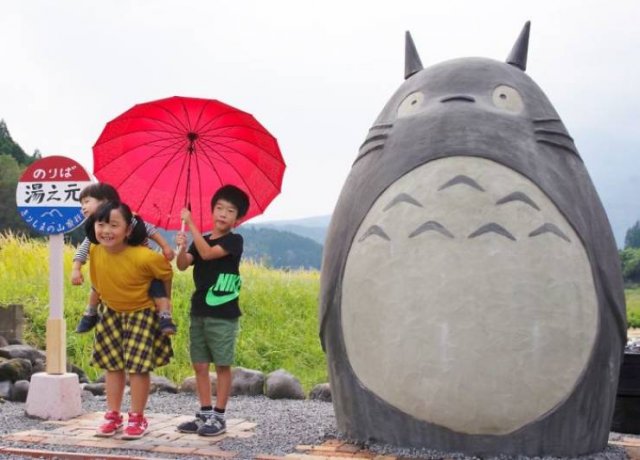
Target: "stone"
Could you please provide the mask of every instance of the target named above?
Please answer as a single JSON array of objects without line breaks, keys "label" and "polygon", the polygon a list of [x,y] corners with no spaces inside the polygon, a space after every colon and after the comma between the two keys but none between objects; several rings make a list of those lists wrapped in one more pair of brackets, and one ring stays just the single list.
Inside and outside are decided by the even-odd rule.
[{"label": "stone", "polygon": [[84,371],[84,370],[75,365],[71,363],[67,363],[67,372],[69,372],[74,373],[78,375],[79,381],[81,383],[89,383],[89,380]]},{"label": "stone", "polygon": [[173,393],[173,394],[178,393],[178,387],[170,380],[165,377],[155,375],[151,375],[150,393],[162,392]]},{"label": "stone", "polygon": [[255,396],[264,394],[264,390],[265,376],[262,372],[241,367],[236,367],[232,369],[232,379],[231,396],[237,396],[241,395],[248,396]]},{"label": "stone", "polygon": [[52,375],[44,373],[37,373],[32,376],[29,393],[26,400],[25,411],[27,415],[49,420],[66,420],[76,417],[82,413],[81,390],[77,374],[73,373],[67,373],[59,375]]},{"label": "stone", "polygon": [[14,382],[20,380],[28,380],[32,374],[32,367],[31,363],[28,359],[18,358],[10,359],[4,362],[0,363],[0,381],[7,380]]},{"label": "stone", "polygon": [[32,372],[35,373],[42,372],[46,372],[46,361],[41,359],[37,359],[32,365]]},{"label": "stone", "polygon": [[83,390],[81,393],[81,401],[92,401],[96,399],[96,398],[93,393],[89,391]]},{"label": "stone", "polygon": [[7,339],[4,336],[0,335],[0,348],[4,347],[9,345],[9,343]]},{"label": "stone", "polygon": [[8,305],[0,305],[0,335],[7,339],[10,344],[12,340],[21,341],[25,323],[23,306],[19,304],[10,304]]},{"label": "stone", "polygon": [[30,384],[28,380],[17,380],[13,385],[11,389],[10,400],[16,402],[26,402]]},{"label": "stone", "polygon": [[265,390],[266,396],[272,399],[305,399],[305,395],[299,380],[283,369],[279,369],[269,374],[266,379]]},{"label": "stone", "polygon": [[46,353],[28,345],[10,345],[0,348],[0,356],[11,359],[16,358],[21,358],[28,359],[32,363],[39,359],[46,360]]},{"label": "stone", "polygon": [[[179,392],[192,393],[197,393],[196,388],[195,380],[195,376],[191,376],[186,378],[185,378],[179,387]],[[215,373],[210,373],[212,395],[216,395],[217,383],[217,377]]]},{"label": "stone", "polygon": [[331,402],[332,400],[330,385],[329,383],[324,383],[314,386],[314,387],[309,394],[309,399],[323,401],[327,402]]},{"label": "stone", "polygon": [[105,393],[105,384],[103,383],[89,383],[84,385],[84,391],[87,391],[96,396],[103,396]]},{"label": "stone", "polygon": [[11,381],[7,380],[3,381],[0,381],[0,399],[9,400],[10,398],[11,393],[11,389],[13,385]]}]

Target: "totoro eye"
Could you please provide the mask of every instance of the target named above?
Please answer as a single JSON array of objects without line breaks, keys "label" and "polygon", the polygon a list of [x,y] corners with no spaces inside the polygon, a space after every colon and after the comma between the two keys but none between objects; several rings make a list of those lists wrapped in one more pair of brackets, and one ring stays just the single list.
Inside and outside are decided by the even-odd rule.
[{"label": "totoro eye", "polygon": [[492,99],[495,106],[515,113],[521,112],[524,107],[524,103],[518,91],[511,87],[504,85],[500,85],[494,89]]},{"label": "totoro eye", "polygon": [[400,104],[398,108],[397,115],[399,117],[404,117],[412,115],[421,109],[424,99],[424,95],[421,91],[417,91],[407,95],[404,99]]}]

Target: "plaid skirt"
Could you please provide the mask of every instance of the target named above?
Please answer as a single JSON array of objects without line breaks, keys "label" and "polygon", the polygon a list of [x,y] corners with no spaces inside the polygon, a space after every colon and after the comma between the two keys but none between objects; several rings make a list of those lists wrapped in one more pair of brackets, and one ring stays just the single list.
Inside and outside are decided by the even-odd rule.
[{"label": "plaid skirt", "polygon": [[161,333],[158,324],[158,315],[153,307],[133,312],[124,313],[113,310],[105,304],[101,320],[97,323],[94,341],[94,350],[92,355],[91,364],[109,371],[123,370],[128,373],[146,373],[158,367],[168,364],[173,354],[170,338]]}]

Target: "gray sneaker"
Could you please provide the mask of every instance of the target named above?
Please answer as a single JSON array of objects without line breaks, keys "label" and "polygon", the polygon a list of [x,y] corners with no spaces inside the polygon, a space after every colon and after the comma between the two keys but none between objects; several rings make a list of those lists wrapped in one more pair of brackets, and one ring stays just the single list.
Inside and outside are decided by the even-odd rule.
[{"label": "gray sneaker", "polygon": [[195,419],[182,423],[177,426],[177,431],[185,433],[198,433],[200,428],[202,427],[207,419],[207,416],[203,415],[199,410],[195,415]]},{"label": "gray sneaker", "polygon": [[220,418],[214,415],[208,418],[202,426],[200,426],[196,433],[201,436],[216,436],[226,432],[226,421],[222,418]]}]

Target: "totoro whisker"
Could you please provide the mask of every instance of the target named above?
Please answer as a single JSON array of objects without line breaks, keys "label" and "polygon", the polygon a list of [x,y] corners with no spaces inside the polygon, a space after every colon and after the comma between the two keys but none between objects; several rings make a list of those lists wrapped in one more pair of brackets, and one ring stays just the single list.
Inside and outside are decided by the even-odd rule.
[{"label": "totoro whisker", "polygon": [[566,145],[562,143],[555,141],[547,139],[536,139],[536,142],[539,143],[543,144],[548,145],[555,148],[559,148],[567,151],[578,156],[579,156],[578,153],[574,147]]},{"label": "totoro whisker", "polygon": [[552,130],[546,129],[535,129],[534,132],[537,135],[544,135],[559,136],[570,140],[573,141],[573,138],[565,132],[561,131]]}]

